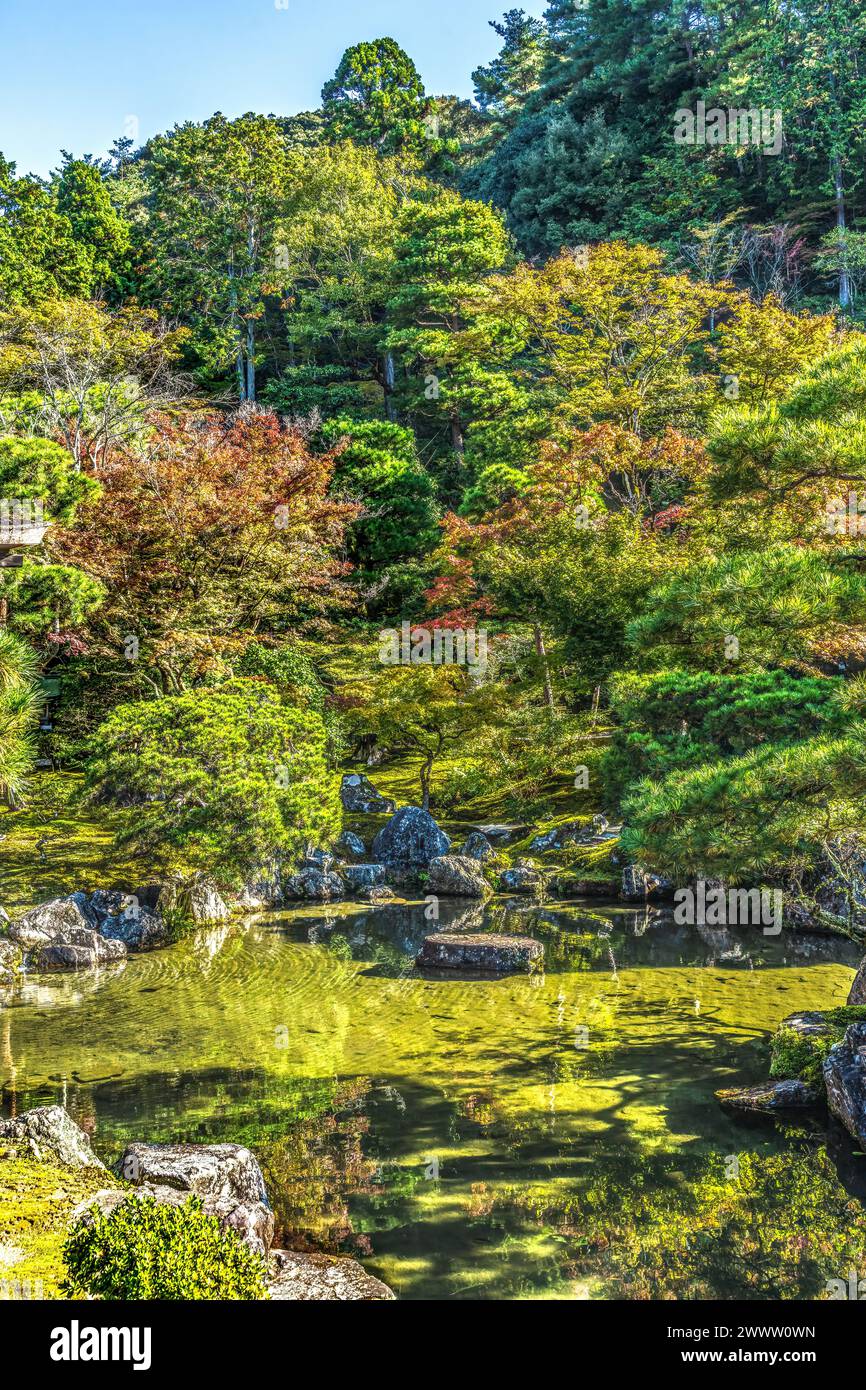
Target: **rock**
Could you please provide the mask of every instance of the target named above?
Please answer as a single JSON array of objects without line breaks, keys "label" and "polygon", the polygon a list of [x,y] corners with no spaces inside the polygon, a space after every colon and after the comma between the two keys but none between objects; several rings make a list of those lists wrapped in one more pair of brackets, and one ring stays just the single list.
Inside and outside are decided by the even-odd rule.
[{"label": "rock", "polygon": [[451,844],[449,837],[443,833],[429,812],[412,806],[400,808],[379,832],[373,842],[372,853],[375,861],[388,865],[395,863],[414,868],[426,869],[432,860],[448,854]]},{"label": "rock", "polygon": [[386,873],[385,866],[381,864],[359,864],[342,867],[342,877],[350,891],[357,892],[363,889],[381,886],[385,883]]},{"label": "rock", "polygon": [[227,920],[230,916],[230,910],[212,881],[206,878],[197,878],[190,880],[171,880],[162,885],[156,905],[157,914],[165,917],[177,915],[196,924],[205,924]]},{"label": "rock", "polygon": [[275,863],[261,869],[258,876],[245,885],[235,897],[235,906],[242,911],[259,911],[282,905],[283,899],[283,889],[279,865]]},{"label": "rock", "polygon": [[821,1099],[819,1092],[799,1079],[770,1081],[765,1084],[749,1088],[737,1088],[716,1091],[716,1097],[725,1108],[742,1112],[764,1114],[783,1110],[809,1108],[818,1105]]},{"label": "rock", "polygon": [[783,1019],[780,1025],[780,1029],[787,1029],[796,1033],[800,1036],[823,1036],[830,1030],[825,1014],[819,1011],[800,1011],[792,1014]]},{"label": "rock", "polygon": [[18,978],[23,965],[23,959],[21,950],[17,943],[9,939],[0,937],[0,987],[8,987],[14,984]]},{"label": "rock", "polygon": [[375,905],[393,900],[396,896],[394,891],[389,885],[375,885],[359,889],[357,896],[359,901]]},{"label": "rock", "polygon": [[482,834],[495,845],[505,845],[519,838],[527,832],[529,828],[527,825],[490,823],[476,826],[476,831]]},{"label": "rock", "polygon": [[176,1203],[186,1201],[191,1194],[201,1197],[205,1211],[217,1216],[223,1226],[232,1229],[251,1248],[266,1254],[273,1240],[274,1222],[260,1166],[250,1150],[235,1144],[200,1145],[184,1144],[151,1145],[134,1142],[126,1147],[119,1168],[119,1175],[132,1182],[142,1194],[154,1196],[158,1201]]},{"label": "rock", "polygon": [[850,1006],[866,1005],[866,958],[864,958],[859,967],[851,987],[846,1003]]},{"label": "rock", "polygon": [[85,894],[76,894],[71,897],[56,899],[40,905],[8,924],[8,936],[25,950],[47,944],[56,940],[67,940],[71,931],[93,931],[96,924],[93,918],[85,914],[86,902]]},{"label": "rock", "polygon": [[309,867],[321,869],[327,871],[334,862],[335,857],[333,852],[319,848],[309,848],[301,861],[302,867]]},{"label": "rock", "polygon": [[25,964],[41,971],[91,968],[124,960],[128,954],[124,941],[104,939],[98,931],[77,929],[73,932],[67,932],[63,939],[58,938],[46,945],[35,947],[25,956]]},{"label": "rock", "polygon": [[554,849],[559,849],[570,843],[588,841],[592,836],[592,831],[585,821],[572,821],[557,826],[545,833],[534,837],[529,846],[530,853],[539,853]]},{"label": "rock", "polygon": [[146,950],[164,944],[169,935],[169,929],[163,918],[139,906],[131,906],[118,915],[105,918],[99,929],[104,939],[123,942],[128,950]]},{"label": "rock", "polygon": [[54,1159],[67,1167],[104,1169],[104,1165],[92,1151],[89,1136],[75,1123],[61,1106],[34,1108],[17,1118],[0,1122],[0,1137],[25,1143],[34,1158],[42,1161]]},{"label": "rock", "polygon": [[495,973],[531,972],[542,967],[544,951],[543,944],[527,937],[465,933],[437,933],[425,938],[416,961],[417,966],[448,970],[481,971]]},{"label": "rock", "polygon": [[359,860],[364,858],[366,854],[366,848],[363,840],[357,835],[349,831],[344,831],[335,842],[334,849],[335,854],[341,858]]},{"label": "rock", "polygon": [[866,1023],[856,1023],[848,1026],[843,1040],[831,1049],[823,1064],[823,1076],[830,1110],[841,1122],[862,1148],[866,1145]]},{"label": "rock", "polygon": [[366,1272],[358,1261],[350,1258],[314,1253],[276,1251],[271,1254],[271,1276],[268,1282],[269,1297],[273,1300],[296,1300],[313,1301],[338,1300],[383,1301],[396,1299],[393,1291],[385,1284]]},{"label": "rock", "polygon": [[383,797],[364,774],[354,773],[344,775],[341,785],[340,794],[343,807],[346,811],[355,814],[393,814],[396,809],[396,804],[393,800]]},{"label": "rock", "polygon": [[321,868],[309,867],[300,869],[297,873],[288,876],[284,885],[284,896],[286,900],[330,901],[343,898],[345,894],[344,884],[340,876],[331,871],[325,873]]},{"label": "rock", "polygon": [[163,943],[168,935],[168,929],[162,918],[142,907],[137,896],[114,890],[97,890],[87,902],[86,910],[95,919],[98,931],[105,939],[123,942],[128,950],[147,949]]},{"label": "rock", "polygon": [[529,894],[537,892],[542,887],[542,878],[536,865],[530,861],[520,858],[512,867],[502,871],[499,878],[499,887],[502,892],[524,893]]},{"label": "rock", "polygon": [[460,857],[468,857],[483,861],[495,855],[495,851],[488,837],[479,831],[472,831],[459,851]]},{"label": "rock", "polygon": [[622,899],[628,902],[644,902],[649,898],[673,891],[674,884],[669,880],[648,872],[637,865],[629,865],[623,868],[620,895]]},{"label": "rock", "polygon": [[432,860],[429,867],[429,892],[436,895],[483,899],[490,896],[491,891],[484,877],[479,860],[468,856],[452,855],[445,855]]},{"label": "rock", "polygon": [[[136,896],[117,890],[97,890],[86,899],[83,908],[97,926],[103,921],[112,917],[125,915],[139,907],[139,900]],[[75,894],[74,898],[85,896]]]}]

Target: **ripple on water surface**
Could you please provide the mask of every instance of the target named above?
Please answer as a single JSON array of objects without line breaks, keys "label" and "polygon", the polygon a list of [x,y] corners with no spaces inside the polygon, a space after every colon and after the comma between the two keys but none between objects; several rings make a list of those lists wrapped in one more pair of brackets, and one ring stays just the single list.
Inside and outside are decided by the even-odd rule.
[{"label": "ripple on water surface", "polygon": [[[806,938],[778,941],[747,933],[679,927],[665,914],[575,904],[552,908],[492,906],[483,916],[489,929],[528,932],[545,942],[546,971],[542,976],[478,980],[423,978],[411,964],[429,926],[419,905],[268,913],[201,931],[186,941],[101,973],[32,980],[0,1015],[0,1073],[6,1110],[60,1098],[91,1131],[98,1151],[113,1159],[128,1138],[242,1141],[261,1153],[280,1222],[290,1237],[357,1253],[404,1296],[503,1297],[582,1296],[602,1288],[581,1280],[567,1257],[567,1207],[602,1176],[630,1173],[651,1158],[678,1163],[756,1143],[775,1153],[789,1141],[769,1130],[746,1136],[717,1108],[713,1090],[765,1077],[767,1035],[788,1012],[843,1003],[858,954],[847,942]],[[451,907],[438,926],[469,925],[466,908]]]}]

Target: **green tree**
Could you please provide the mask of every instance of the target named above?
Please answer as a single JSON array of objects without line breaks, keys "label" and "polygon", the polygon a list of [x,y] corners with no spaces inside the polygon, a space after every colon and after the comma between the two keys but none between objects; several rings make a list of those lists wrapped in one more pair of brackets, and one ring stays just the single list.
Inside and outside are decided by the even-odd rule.
[{"label": "green tree", "polygon": [[339,832],[341,816],[336,780],[326,769],[326,732],[321,716],[311,709],[289,708],[269,682],[239,677],[220,686],[118,707],[96,732],[87,776],[91,797],[127,807],[122,839],[147,857],[155,857],[168,868],[191,868],[212,874],[220,881],[235,886],[275,855],[288,858],[300,855],[308,845],[331,842]]},{"label": "green tree", "polygon": [[337,459],[332,486],[363,506],[364,513],[349,529],[349,555],[351,560],[372,579],[400,561],[423,558],[439,537],[434,482],[418,460],[414,436],[410,430],[390,422],[337,419],[326,423],[321,430],[321,441],[330,449],[344,439],[345,446]]},{"label": "green tree", "polygon": [[422,148],[427,138],[424,122],[428,107],[421,78],[413,62],[395,40],[387,37],[355,45],[345,51],[335,74],[322,89],[322,105],[331,135],[337,139],[350,139],[359,144],[371,144],[383,152],[393,152],[400,149]]},{"label": "green tree", "polygon": [[[489,318],[493,307],[489,284],[491,275],[507,266],[511,245],[500,216],[491,208],[446,191],[407,204],[401,214],[388,309],[386,343],[405,370],[401,398],[419,425],[445,423],[456,464],[464,463],[466,419],[483,411],[495,414],[502,378],[496,374],[495,364],[514,349],[506,322],[501,317]],[[504,337],[509,345],[504,352],[499,340]]]},{"label": "green tree", "polygon": [[465,666],[417,664],[405,666],[383,665],[363,679],[346,684],[340,691],[348,726],[360,735],[372,735],[383,749],[392,755],[405,754],[419,759],[420,805],[429,810],[434,768],[446,753],[455,751],[480,724],[494,724],[504,716],[504,692],[491,682],[479,681]]},{"label": "green tree", "polygon": [[528,16],[522,9],[512,9],[504,14],[501,22],[490,20],[490,26],[502,41],[502,47],[490,64],[478,67],[471,76],[478,104],[490,121],[486,143],[499,138],[515,121],[530,94],[538,87],[545,58],[545,26],[542,21]]},{"label": "green tree", "polygon": [[0,307],[11,305],[31,305],[40,300],[72,295],[87,295],[91,292],[92,266],[86,248],[76,241],[70,221],[58,211],[56,201],[48,189],[36,179],[16,176],[15,166],[0,155]]},{"label": "green tree", "polygon": [[255,400],[259,350],[257,334],[268,296],[278,294],[279,231],[293,178],[303,166],[302,152],[290,150],[277,120],[248,114],[231,121],[218,113],[201,125],[188,123],[149,142],[144,161],[147,215],[140,254],[146,263],[142,279],[142,294],[164,313],[178,316],[192,332],[191,348],[202,379],[215,385],[225,382],[233,366],[238,399]]},{"label": "green tree", "polygon": [[35,755],[34,733],[39,705],[34,683],[36,668],[35,654],[20,638],[0,627],[0,796],[13,805],[22,790]]},{"label": "green tree", "polygon": [[67,218],[74,238],[85,249],[90,261],[90,291],[94,298],[101,298],[106,291],[119,292],[123,283],[130,246],[130,228],[112,204],[109,187],[96,164],[83,160],[76,160],[64,153],[64,161],[56,181],[56,203],[58,212]]}]

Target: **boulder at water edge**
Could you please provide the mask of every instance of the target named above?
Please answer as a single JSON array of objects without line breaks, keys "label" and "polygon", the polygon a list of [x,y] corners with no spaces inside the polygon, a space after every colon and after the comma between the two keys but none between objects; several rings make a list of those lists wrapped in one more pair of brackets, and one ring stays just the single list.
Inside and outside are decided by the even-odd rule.
[{"label": "boulder at water edge", "polygon": [[305,901],[330,901],[342,899],[345,895],[344,881],[335,872],[309,866],[301,869],[296,873],[288,876],[284,883],[284,896],[286,900]]},{"label": "boulder at water edge", "polygon": [[341,873],[349,890],[353,892],[359,892],[363,889],[367,889],[384,885],[386,880],[385,866],[381,864],[359,864],[343,866]]},{"label": "boulder at water edge", "polygon": [[202,1198],[204,1211],[218,1217],[223,1226],[231,1229],[254,1250],[266,1255],[273,1240],[274,1220],[259,1163],[248,1149],[234,1144],[200,1145],[175,1144],[157,1145],[134,1143],[126,1147],[119,1168],[119,1175],[134,1184],[141,1195],[148,1195],[163,1203],[180,1204],[193,1195]]},{"label": "boulder at water edge", "polygon": [[842,1041],[831,1049],[823,1065],[823,1073],[829,1109],[841,1122],[861,1147],[866,1146],[866,1023],[857,1023],[849,1026]]},{"label": "boulder at water edge", "polygon": [[746,1113],[767,1114],[783,1111],[815,1107],[820,1101],[819,1092],[799,1079],[785,1079],[748,1088],[735,1088],[716,1091],[716,1097],[721,1105],[727,1109]]},{"label": "boulder at water edge", "polygon": [[14,941],[4,938],[0,938],[0,988],[13,986],[19,978],[23,962],[21,949]]},{"label": "boulder at water edge", "polygon": [[354,1259],[315,1253],[276,1251],[271,1254],[271,1275],[268,1285],[270,1300],[332,1301],[336,1300],[383,1301],[396,1299],[393,1290],[371,1275]]},{"label": "boulder at water edge", "polygon": [[104,1169],[104,1165],[92,1151],[89,1137],[60,1106],[35,1108],[14,1119],[0,1121],[0,1138],[23,1144],[32,1157],[40,1161],[56,1161],[69,1167]]},{"label": "boulder at water edge", "polygon": [[531,894],[536,892],[542,887],[542,878],[537,867],[532,861],[520,859],[513,866],[502,871],[499,878],[499,887],[502,892],[522,893]]},{"label": "boulder at water edge", "polygon": [[428,886],[430,893],[436,895],[483,899],[489,896],[491,891],[483,874],[480,861],[472,857],[459,855],[444,855],[431,861],[429,868],[429,877]]},{"label": "boulder at water edge", "polygon": [[79,893],[40,905],[7,925],[8,939],[21,948],[24,968],[45,971],[65,969],[80,969],[112,963],[125,958],[128,951],[123,941],[104,939],[98,928],[98,919],[90,908],[86,895]]}]

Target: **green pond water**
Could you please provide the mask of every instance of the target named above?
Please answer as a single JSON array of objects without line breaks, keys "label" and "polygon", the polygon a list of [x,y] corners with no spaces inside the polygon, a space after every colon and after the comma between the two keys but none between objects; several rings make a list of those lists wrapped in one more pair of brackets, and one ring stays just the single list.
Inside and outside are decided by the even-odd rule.
[{"label": "green pond water", "polygon": [[[532,934],[545,942],[545,974],[494,979],[428,978],[411,964],[429,925],[421,905],[291,910],[236,920],[102,973],[33,978],[0,1012],[0,1080],[5,1114],[60,1100],[90,1133],[101,1157],[115,1163],[127,1139],[247,1142],[262,1160],[281,1236],[294,1245],[355,1254],[403,1298],[612,1297],[612,1284],[580,1264],[581,1223],[574,1206],[588,1193],[596,1227],[637,1183],[650,1189],[711,1158],[748,1150],[780,1155],[797,1140],[773,1126],[747,1130],[721,1111],[712,1093],[721,1086],[754,1083],[767,1077],[769,1035],[786,1013],[843,1004],[859,953],[845,941],[675,926],[669,914],[577,903],[485,909],[482,922],[491,928]],[[443,908],[439,929],[480,924],[481,909]]]}]

